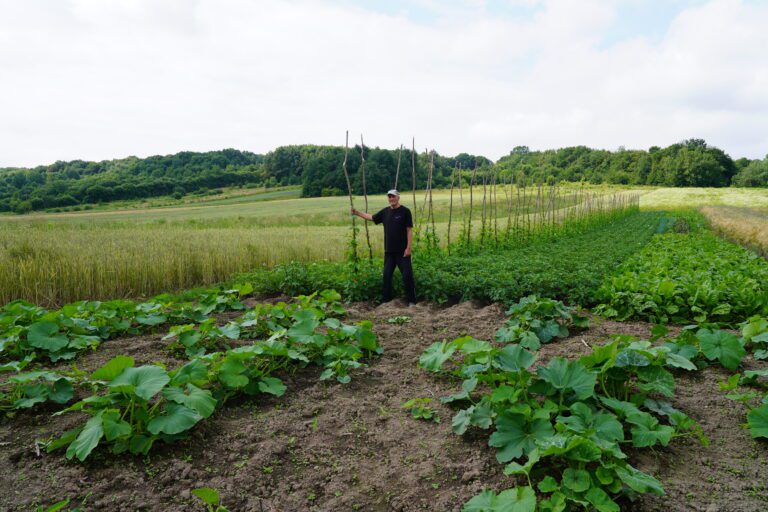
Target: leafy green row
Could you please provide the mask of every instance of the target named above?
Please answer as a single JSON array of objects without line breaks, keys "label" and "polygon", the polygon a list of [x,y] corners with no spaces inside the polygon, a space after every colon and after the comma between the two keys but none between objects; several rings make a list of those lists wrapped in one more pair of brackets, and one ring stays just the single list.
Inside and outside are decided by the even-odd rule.
[{"label": "leafy green row", "polygon": [[134,366],[134,359],[124,356],[116,357],[84,379],[83,385],[91,388],[94,393],[57,414],[73,411],[83,411],[91,417],[85,424],[67,432],[48,446],[49,452],[67,446],[67,458],[77,457],[81,461],[85,460],[97,445],[107,443],[114,453],[146,454],[156,441],[171,442],[184,438],[189,430],[232,397],[263,394],[282,396],[287,388],[278,376],[310,364],[322,367],[321,380],[334,378],[343,384],[351,381],[350,370],[364,366],[361,361],[365,356],[381,352],[370,322],[364,321],[354,325],[347,325],[315,308],[293,307],[288,328],[278,326],[269,338],[224,351],[201,353],[181,368],[171,371],[157,365]]},{"label": "leafy green row", "polygon": [[597,298],[601,303],[595,313],[622,321],[631,318],[646,319],[655,323],[718,322],[731,326],[752,315],[768,315],[768,262],[746,249],[719,238],[703,229],[686,234],[670,233],[656,236],[645,248],[623,264],[597,291]]},{"label": "leafy green row", "polygon": [[505,474],[524,476],[527,485],[496,493],[485,491],[465,504],[464,511],[521,510],[561,511],[571,507],[592,507],[601,511],[620,511],[616,499],[630,492],[664,494],[658,480],[629,465],[623,447],[648,448],[659,445],[665,446],[675,437],[696,436],[705,445],[708,441],[696,423],[665,400],[674,395],[675,379],[666,367],[696,369],[689,361],[683,362],[666,346],[654,347],[650,342],[620,336],[577,361],[556,358],[533,369],[537,357],[517,343],[497,348],[488,342],[464,336],[451,342],[436,342],[421,355],[420,366],[436,373],[451,360],[451,373],[462,380],[460,392],[442,399],[446,403],[469,403],[455,415],[452,422],[454,433],[463,434],[470,428],[490,430],[489,445],[496,448],[499,462],[506,464]]},{"label": "leafy green row", "polygon": [[[347,314],[340,302],[341,296],[331,289],[305,296],[296,297],[293,303],[260,304],[245,312],[242,317],[223,326],[217,326],[211,317],[199,324],[187,324],[171,327],[170,332],[164,339],[173,338],[172,349],[176,346],[184,349],[189,358],[205,355],[206,349],[221,350],[230,348],[220,340],[232,341],[239,338],[256,339],[265,339],[277,333],[286,332],[289,339],[305,341],[313,339],[316,331],[323,324],[327,336],[338,338],[345,336],[360,336],[360,343],[364,346],[375,346],[375,337],[370,330],[370,324],[366,322],[353,326],[344,325],[336,318]],[[72,384],[81,380],[82,374],[72,372],[62,375],[47,371],[20,372],[32,361],[30,356],[23,360],[16,361],[0,366],[0,371],[18,372],[0,385],[0,410],[10,411],[29,408],[44,402],[66,403],[73,397]],[[342,381],[348,378],[342,365],[334,375]]]},{"label": "leafy green row", "polygon": [[136,334],[166,323],[205,322],[210,314],[230,310],[242,310],[246,308],[240,300],[254,291],[250,284],[241,284],[225,290],[207,290],[200,293],[195,302],[176,302],[169,296],[158,296],[153,300],[137,304],[129,300],[99,301],[82,301],[66,305],[58,310],[50,311],[22,300],[12,302],[0,308],[0,361],[7,361],[28,359],[30,361],[44,357],[52,361],[73,359],[80,351],[94,348],[102,341],[119,336]]},{"label": "leafy green row", "polygon": [[[420,298],[439,303],[469,300],[480,300],[511,304],[523,297],[534,293],[562,300],[572,304],[590,305],[595,303],[594,294],[606,275],[627,258],[642,248],[653,235],[663,214],[655,212],[639,212],[631,214],[612,223],[581,234],[571,234],[521,247],[501,250],[486,250],[477,255],[415,254],[413,262],[417,289]],[[293,295],[329,287],[341,291],[347,300],[379,300],[381,293],[381,278],[380,261],[374,260],[372,265],[362,263],[356,274],[349,263],[320,262],[279,265],[273,269],[238,275],[235,280],[251,282],[257,293],[287,293]],[[401,285],[396,279],[395,288]]]}]

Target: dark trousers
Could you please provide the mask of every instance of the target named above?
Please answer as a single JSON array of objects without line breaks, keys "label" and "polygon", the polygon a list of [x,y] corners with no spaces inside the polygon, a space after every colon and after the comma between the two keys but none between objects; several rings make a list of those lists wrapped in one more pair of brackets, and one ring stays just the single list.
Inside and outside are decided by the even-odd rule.
[{"label": "dark trousers", "polygon": [[386,252],[384,256],[383,285],[382,302],[389,302],[392,298],[392,279],[396,265],[402,274],[405,293],[409,303],[415,303],[416,299],[414,278],[410,256],[404,257],[402,253],[398,252]]}]

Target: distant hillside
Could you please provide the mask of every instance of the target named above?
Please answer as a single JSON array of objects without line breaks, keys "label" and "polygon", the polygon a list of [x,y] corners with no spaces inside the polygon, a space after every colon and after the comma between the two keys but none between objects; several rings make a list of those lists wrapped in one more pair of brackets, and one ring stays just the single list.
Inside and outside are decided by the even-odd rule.
[{"label": "distant hillside", "polygon": [[[347,193],[346,181],[341,170],[344,153],[344,147],[297,145],[280,147],[265,155],[230,149],[202,153],[184,152],[172,155],[143,158],[132,157],[100,162],[73,161],[56,163],[31,169],[0,168],[0,211],[23,213],[35,210],[171,195],[180,198],[186,194],[224,187],[252,185],[269,187],[287,185],[302,185],[302,196],[341,195]],[[365,147],[367,193],[381,193],[393,187],[399,151]],[[487,158],[463,154],[450,158],[434,155],[434,186],[446,186],[454,166],[461,165],[465,168],[492,164]],[[348,169],[356,193],[363,193],[360,147],[351,147],[348,156]],[[402,151],[400,185],[404,188],[412,187],[411,151]],[[430,157],[420,153],[415,159],[417,186],[424,189]]]},{"label": "distant hillside", "polygon": [[[0,169],[0,210],[24,213],[28,211],[169,195],[179,197],[221,187],[301,185],[304,197],[347,194],[347,184],[341,169],[345,148],[336,146],[293,145],[280,147],[264,155],[231,149],[201,153],[185,152],[167,156],[137,157],[98,162],[70,161],[28,169]],[[724,152],[699,139],[691,139],[663,148],[653,147],[648,150],[598,150],[581,146],[533,152],[524,146],[518,146],[495,164],[485,157],[462,153],[454,157],[423,153],[413,156],[410,150],[365,148],[365,183],[368,194],[382,193],[394,186],[399,161],[398,189],[411,190],[414,181],[413,162],[417,189],[425,189],[430,162],[434,164],[433,184],[436,188],[449,186],[454,169],[461,169],[463,182],[468,183],[474,170],[494,169],[505,183],[514,180],[542,181],[547,180],[682,187],[768,186],[768,160],[733,159]],[[363,193],[362,159],[360,146],[349,148],[347,167],[355,194]]]},{"label": "distant hillside", "polygon": [[131,157],[115,160],[96,162],[76,161],[56,163],[31,169],[0,169],[0,211],[14,211],[21,213],[28,211],[90,203],[108,202],[117,200],[136,199],[174,194],[180,197],[185,194],[206,189],[263,182],[265,178],[261,173],[263,156],[248,152],[228,149],[203,153],[183,152],[172,155],[143,158]]}]

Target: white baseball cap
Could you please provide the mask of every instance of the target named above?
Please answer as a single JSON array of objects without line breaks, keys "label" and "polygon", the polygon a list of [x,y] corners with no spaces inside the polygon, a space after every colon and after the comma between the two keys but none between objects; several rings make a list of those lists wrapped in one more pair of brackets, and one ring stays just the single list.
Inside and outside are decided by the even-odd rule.
[{"label": "white baseball cap", "polygon": [[400,195],[400,194],[396,189],[392,189],[387,192],[388,197],[390,195],[391,195],[399,197]]}]

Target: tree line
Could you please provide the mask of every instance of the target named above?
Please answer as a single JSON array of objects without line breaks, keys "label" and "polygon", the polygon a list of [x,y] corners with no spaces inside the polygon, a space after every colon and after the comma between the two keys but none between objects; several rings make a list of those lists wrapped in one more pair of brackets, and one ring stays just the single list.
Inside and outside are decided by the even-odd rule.
[{"label": "tree line", "polygon": [[[23,213],[35,210],[66,208],[114,201],[166,196],[182,197],[188,194],[202,194],[233,186],[266,187],[300,185],[303,197],[346,195],[346,181],[340,170],[346,148],[337,146],[292,145],[279,147],[265,155],[231,149],[207,152],[182,152],[168,156],[135,157],[97,162],[75,160],[27,169],[0,168],[0,211]],[[359,145],[348,149],[348,167],[355,194],[363,193],[363,167],[366,191],[371,194],[383,193],[394,186],[399,161],[398,187],[404,190],[412,188],[414,180],[418,189],[426,188],[429,169],[432,165],[432,187],[448,187],[453,176],[458,175],[467,185],[475,172],[495,171],[503,182],[526,180],[534,182],[548,180],[639,185],[723,187],[727,186],[768,187],[768,155],[765,160],[733,159],[724,152],[700,139],[691,139],[663,148],[653,147],[648,150],[599,150],[581,146],[533,152],[527,146],[518,146],[495,163],[482,156],[464,153],[451,157],[405,149],[388,149],[365,147],[363,154]]]}]

